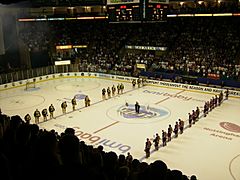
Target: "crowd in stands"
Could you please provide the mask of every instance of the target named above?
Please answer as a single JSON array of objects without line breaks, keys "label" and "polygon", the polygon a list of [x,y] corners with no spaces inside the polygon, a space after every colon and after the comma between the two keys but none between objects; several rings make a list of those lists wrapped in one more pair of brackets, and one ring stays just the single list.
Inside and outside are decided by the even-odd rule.
[{"label": "crowd in stands", "polygon": [[[239,17],[197,17],[195,18],[168,18],[168,22],[162,23],[138,24],[110,24],[106,21],[97,21],[93,22],[68,20],[69,21],[27,22],[19,23],[19,38],[27,47],[29,52],[40,51],[49,51],[53,58],[70,59],[78,59],[82,66],[86,66],[85,69],[116,70],[126,72],[133,72],[132,66],[137,63],[143,63],[147,65],[147,70],[154,71],[178,72],[181,73],[206,77],[208,73],[213,73],[218,74],[224,78],[230,78],[235,80],[239,80],[240,59],[239,46]],[[231,2],[205,2],[200,1],[196,2],[170,3],[169,14],[180,13],[214,13],[235,12],[239,11],[237,3]],[[125,49],[125,45],[167,47],[167,51],[160,55],[152,51],[129,51]],[[73,50],[73,52],[56,52],[56,45],[87,45],[86,49]],[[3,71],[8,68],[2,68]]]},{"label": "crowd in stands", "polygon": [[[93,23],[89,22],[78,23],[77,21],[67,21],[51,22],[39,25],[39,22],[31,24],[32,28],[28,28],[27,31],[22,31],[21,36],[23,40],[31,49],[34,44],[37,47],[52,49],[57,45],[87,45],[87,48],[78,50],[66,55],[74,59],[78,59],[78,63],[90,70],[115,70],[127,72],[132,72],[136,63],[146,63],[148,71],[158,71],[170,73],[176,73],[188,75],[193,75],[201,77],[208,77],[208,74],[216,74],[221,78],[239,80],[240,62],[240,54],[239,50],[240,44],[240,36],[238,32],[240,31],[239,18],[235,17],[216,17],[212,18],[202,17],[197,18],[171,18],[166,23],[134,24],[110,24],[107,22],[97,22]],[[167,51],[162,52],[138,50],[129,50],[125,48],[126,45],[143,46],[166,47]],[[63,53],[56,52],[54,56],[61,56]],[[43,32],[38,26],[42,25]]]},{"label": "crowd in stands", "polygon": [[[77,137],[73,128],[66,128],[65,131],[60,134],[53,130],[48,131],[44,129],[40,129],[38,125],[34,124],[29,124],[23,121],[20,116],[17,115],[9,117],[1,112],[0,119],[0,167],[1,171],[0,178],[6,180],[24,179],[27,180],[33,179],[37,180],[48,179],[77,179],[120,180],[144,180],[152,178],[167,180],[187,180],[190,178],[185,175],[179,170],[170,170],[163,161],[157,160],[149,164],[133,158],[129,151],[126,155],[122,154],[118,155],[114,152],[105,152],[103,146],[93,147],[95,146],[84,144],[86,143]],[[197,176],[191,175],[190,179],[195,180]]]},{"label": "crowd in stands", "polygon": [[[218,75],[223,78],[228,78],[230,77],[236,80],[239,80],[239,53],[238,49],[240,45],[240,37],[238,33],[239,29],[239,19],[229,18],[226,19],[222,18],[216,18],[212,19],[204,18],[200,18],[193,22],[191,18],[189,19],[183,19],[179,26],[181,30],[178,35],[175,39],[173,46],[169,47],[169,53],[163,56],[164,64],[162,61],[160,65],[153,70],[158,70],[158,68],[170,71],[171,72],[186,73],[184,74],[196,75],[202,77],[207,77],[209,73],[213,73]],[[154,65],[158,64],[157,60]]]},{"label": "crowd in stands", "polygon": [[183,2],[175,3],[170,3],[169,10],[169,14],[189,14],[208,13],[234,13],[239,12],[238,3],[237,1],[233,2],[233,1],[226,2],[220,1],[210,1],[206,2],[202,1],[191,1],[187,2],[181,1]]}]

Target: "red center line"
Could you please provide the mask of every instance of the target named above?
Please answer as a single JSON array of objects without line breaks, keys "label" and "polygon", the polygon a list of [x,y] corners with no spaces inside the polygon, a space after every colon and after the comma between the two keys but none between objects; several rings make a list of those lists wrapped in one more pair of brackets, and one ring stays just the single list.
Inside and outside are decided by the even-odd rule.
[{"label": "red center line", "polygon": [[117,121],[113,123],[98,130],[92,133],[94,134],[103,130],[116,124],[120,122],[118,121]]},{"label": "red center line", "polygon": [[155,103],[156,104],[158,104],[165,101],[166,100],[170,98],[171,97],[168,97],[164,99]]},{"label": "red center line", "polygon": [[[156,104],[158,104],[165,101],[169,99],[171,97],[168,97],[155,103]],[[185,91],[186,90],[183,90],[179,92],[174,95],[177,95]]]}]

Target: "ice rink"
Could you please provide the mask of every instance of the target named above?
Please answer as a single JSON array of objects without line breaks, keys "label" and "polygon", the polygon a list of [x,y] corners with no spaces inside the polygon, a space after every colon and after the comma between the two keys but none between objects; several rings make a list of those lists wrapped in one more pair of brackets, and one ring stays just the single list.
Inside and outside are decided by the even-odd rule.
[{"label": "ice rink", "polygon": [[[205,101],[207,101],[215,94],[176,89],[159,87],[156,85],[149,85],[138,88],[138,87],[133,88],[131,83],[127,82],[97,78],[91,78],[82,77],[78,78],[61,78],[37,83],[35,88],[31,88],[26,91],[24,86],[0,91],[0,105],[2,112],[8,115],[19,115],[23,118],[28,112],[32,117],[31,123],[34,123],[33,113],[37,109],[41,110],[53,104],[56,110],[54,114],[55,118],[44,122],[41,116],[39,127],[49,130],[54,129],[60,133],[68,127],[74,127],[77,136],[87,144],[95,146],[103,145],[105,151],[113,151],[117,153],[126,155],[129,151],[136,159],[150,163],[158,159],[163,160],[170,169],[178,169],[190,177],[193,173],[201,180],[240,180],[240,98],[235,98],[231,97],[220,106],[212,110],[207,117],[201,117],[199,121],[190,128],[187,127],[188,123],[187,119],[190,112],[198,106],[202,110]],[[175,138],[165,146],[156,151],[152,145],[150,158],[146,159],[144,149],[146,138],[153,138],[157,132],[161,136],[162,129],[166,131],[170,123],[172,127],[179,118],[186,121],[184,133]],[[118,85],[118,83],[123,83],[125,87],[123,94],[117,95],[102,101],[101,89]],[[68,103],[67,113],[62,115],[61,104],[64,100]],[[72,111],[71,100],[75,95],[77,99],[77,106],[75,111]],[[91,107],[84,107],[84,98],[87,94],[91,101]],[[140,113],[136,114],[134,110],[134,105],[137,100],[140,105]],[[125,107],[126,101],[129,106]]]}]

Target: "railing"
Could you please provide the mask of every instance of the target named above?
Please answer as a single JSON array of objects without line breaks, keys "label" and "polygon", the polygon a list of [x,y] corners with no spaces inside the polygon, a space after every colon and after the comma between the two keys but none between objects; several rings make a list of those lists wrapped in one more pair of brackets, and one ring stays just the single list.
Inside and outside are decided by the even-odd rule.
[{"label": "railing", "polygon": [[118,75],[130,76],[130,73],[125,71],[106,70],[102,69],[98,69],[95,67],[94,66],[90,67],[85,67],[87,68],[82,67],[77,64],[69,64],[71,65],[52,66],[40,67],[42,68],[29,69],[21,70],[4,74],[0,74],[0,85],[14,82],[37,77],[52,74],[62,73],[75,72],[95,72],[111,74]]}]

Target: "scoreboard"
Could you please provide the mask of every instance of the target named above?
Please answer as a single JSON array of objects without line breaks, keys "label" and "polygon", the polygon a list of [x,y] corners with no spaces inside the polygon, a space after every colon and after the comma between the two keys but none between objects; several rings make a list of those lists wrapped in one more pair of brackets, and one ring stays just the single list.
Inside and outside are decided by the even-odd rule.
[{"label": "scoreboard", "polygon": [[107,8],[108,18],[110,22],[143,22],[162,21],[166,21],[167,18],[168,2],[163,0],[111,0],[107,2]]},{"label": "scoreboard", "polygon": [[168,6],[167,4],[155,3],[150,3],[147,5],[146,12],[146,20],[149,21],[166,21],[167,17]]},{"label": "scoreboard", "polygon": [[110,22],[114,22],[131,21],[139,21],[141,20],[140,11],[140,5],[138,4],[134,4],[130,3],[128,4],[121,4],[111,5],[107,7],[108,13],[108,18]]}]

